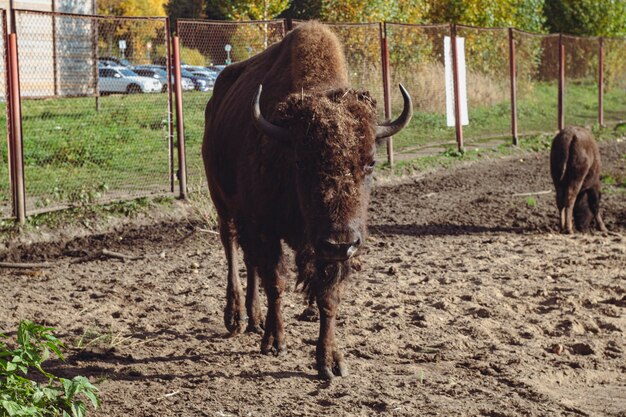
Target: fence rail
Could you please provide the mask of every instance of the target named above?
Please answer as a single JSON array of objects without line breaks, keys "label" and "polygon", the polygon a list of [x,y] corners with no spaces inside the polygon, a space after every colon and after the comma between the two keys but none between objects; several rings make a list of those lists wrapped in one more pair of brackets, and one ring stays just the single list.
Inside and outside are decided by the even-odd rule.
[{"label": "fence rail", "polygon": [[[79,204],[89,204],[156,194],[185,195],[205,187],[200,150],[204,125],[204,112],[216,75],[228,64],[246,59],[281,40],[299,21],[278,20],[238,22],[180,19],[172,36],[167,18],[131,18],[17,10],[10,11],[15,33],[7,26],[7,11],[1,10],[0,106],[7,139],[0,144],[0,217],[24,220],[24,215]],[[396,84],[403,83],[413,97],[415,110],[412,125],[387,143],[387,157],[409,157],[426,146],[440,149],[486,138],[509,138],[516,145],[519,137],[536,132],[552,132],[565,124],[614,124],[626,119],[626,74],[625,39],[536,34],[509,28],[482,28],[459,25],[416,25],[385,22],[364,24],[334,23],[329,25],[343,43],[350,79],[354,88],[369,90],[379,104],[379,118],[390,119],[402,109],[402,99]],[[462,86],[466,87],[468,126],[455,123],[463,115]],[[129,65],[144,78],[136,79],[119,65]],[[451,83],[446,83],[446,61],[449,67]],[[452,108],[452,127],[446,118]]]}]

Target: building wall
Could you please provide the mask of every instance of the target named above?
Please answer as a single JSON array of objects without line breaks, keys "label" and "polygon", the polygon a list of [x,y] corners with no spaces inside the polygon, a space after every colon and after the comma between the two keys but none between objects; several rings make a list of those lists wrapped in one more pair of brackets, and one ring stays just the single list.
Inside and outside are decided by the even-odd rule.
[{"label": "building wall", "polygon": [[[93,49],[96,24],[93,20],[73,17],[18,13],[16,20],[16,32],[18,36],[18,45],[20,65],[20,84],[22,97],[41,97],[94,94],[95,90],[95,82],[94,71],[98,69]],[[95,1],[89,0],[14,0],[13,8],[40,11],[55,11],[67,13],[92,14]],[[0,0],[0,8],[9,9],[9,0]]]}]

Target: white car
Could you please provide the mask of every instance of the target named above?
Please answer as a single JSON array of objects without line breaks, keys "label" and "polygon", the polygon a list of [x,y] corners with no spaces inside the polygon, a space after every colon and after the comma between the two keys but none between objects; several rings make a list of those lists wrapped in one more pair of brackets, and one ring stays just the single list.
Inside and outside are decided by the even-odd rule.
[{"label": "white car", "polygon": [[129,93],[127,94],[140,93],[161,92],[163,87],[162,83],[158,80],[153,78],[141,76],[126,67],[111,67],[99,68],[99,81],[98,86],[101,93]]}]

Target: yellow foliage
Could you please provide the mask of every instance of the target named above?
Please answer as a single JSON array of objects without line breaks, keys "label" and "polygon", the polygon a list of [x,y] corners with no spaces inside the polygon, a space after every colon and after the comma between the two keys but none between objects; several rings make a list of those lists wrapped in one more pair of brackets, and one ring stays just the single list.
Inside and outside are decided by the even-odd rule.
[{"label": "yellow foliage", "polygon": [[166,16],[164,6],[167,0],[98,0],[98,13],[104,15],[127,16]]}]

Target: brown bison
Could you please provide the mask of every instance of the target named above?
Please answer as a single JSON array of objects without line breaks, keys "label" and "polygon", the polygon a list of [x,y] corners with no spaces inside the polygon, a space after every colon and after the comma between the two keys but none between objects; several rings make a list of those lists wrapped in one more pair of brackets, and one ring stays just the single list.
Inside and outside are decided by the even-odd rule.
[{"label": "brown bison", "polygon": [[[377,126],[375,101],[364,91],[350,89],[344,56],[339,41],[327,27],[317,22],[303,23],[287,34],[283,40],[250,59],[230,65],[220,74],[205,112],[205,131],[202,151],[210,192],[218,214],[220,233],[228,264],[227,302],[224,314],[225,325],[232,334],[242,331],[247,321],[247,331],[263,333],[261,352],[279,354],[286,349],[282,311],[282,298],[285,287],[285,269],[281,240],[295,250],[299,282],[308,293],[309,299],[316,301],[320,314],[320,332],[316,352],[319,375],[324,378],[347,374],[347,368],[335,341],[335,323],[342,287],[351,270],[351,258],[363,243],[366,231],[366,217],[371,175],[374,168],[377,142],[400,131],[411,120],[412,104],[408,93],[400,86],[404,99],[404,110],[397,120]],[[237,243],[242,247],[247,273],[247,290],[244,304],[236,257]],[[259,276],[267,296],[268,310],[264,323],[259,306]]]},{"label": "brown bison", "polygon": [[597,228],[602,231],[607,231],[601,217],[599,207],[601,195],[599,173],[601,164],[599,151],[595,140],[591,132],[581,127],[566,127],[557,134],[552,143],[550,158],[551,174],[556,191],[556,201],[560,217],[560,228],[562,232],[573,233],[573,222],[579,231],[583,231],[589,227],[591,220],[595,219]]}]

